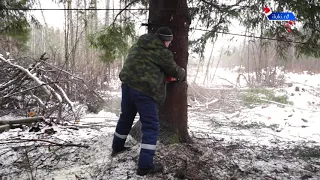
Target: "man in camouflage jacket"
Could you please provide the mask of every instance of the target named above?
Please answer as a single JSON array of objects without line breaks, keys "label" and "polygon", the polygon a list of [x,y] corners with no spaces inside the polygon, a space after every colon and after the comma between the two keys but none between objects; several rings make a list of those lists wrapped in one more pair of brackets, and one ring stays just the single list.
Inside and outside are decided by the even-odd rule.
[{"label": "man in camouflage jacket", "polygon": [[130,149],[129,147],[124,147],[124,144],[132,126],[135,117],[138,111],[142,125],[142,138],[137,175],[145,175],[151,173],[161,172],[164,167],[160,164],[154,164],[153,160],[155,153],[158,136],[159,127],[158,106],[164,103],[166,96],[166,76],[170,76],[175,78],[179,81],[184,81],[186,74],[184,69],[180,67],[175,63],[173,54],[168,48],[173,39],[173,35],[171,31],[168,27],[162,27],[157,30],[155,34],[147,34],[140,36],[136,44],[131,47],[129,51],[128,56],[124,64],[119,76],[122,83],[122,90],[121,113],[115,132],[112,147],[113,149],[112,156]]}]

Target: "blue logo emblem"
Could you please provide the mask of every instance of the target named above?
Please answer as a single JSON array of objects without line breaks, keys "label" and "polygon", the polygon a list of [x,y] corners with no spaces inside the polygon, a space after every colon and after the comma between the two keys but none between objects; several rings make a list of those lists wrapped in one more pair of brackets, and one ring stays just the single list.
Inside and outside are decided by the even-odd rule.
[{"label": "blue logo emblem", "polygon": [[297,20],[295,16],[292,12],[272,12],[271,14],[267,16],[268,20],[271,21],[295,21]]}]

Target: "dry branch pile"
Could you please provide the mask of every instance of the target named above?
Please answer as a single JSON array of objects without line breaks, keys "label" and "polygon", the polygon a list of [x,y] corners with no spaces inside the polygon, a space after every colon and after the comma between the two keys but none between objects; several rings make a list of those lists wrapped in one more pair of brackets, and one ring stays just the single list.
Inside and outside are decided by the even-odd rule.
[{"label": "dry branch pile", "polygon": [[[75,76],[70,73],[47,62],[48,58],[47,59],[44,54],[37,60],[31,60],[31,58],[27,58],[22,61],[6,58],[2,55],[0,55],[0,66],[1,70],[0,79],[0,116],[6,115],[10,113],[20,116],[41,116],[52,119],[57,120],[57,122],[61,122],[63,120],[74,120],[78,118],[78,114],[75,112],[76,105],[75,101],[82,103],[84,103],[88,98],[76,99],[74,93],[79,97],[85,97],[89,94],[84,94],[90,92],[91,94],[90,100],[97,99],[98,95],[93,93],[84,83],[82,79]],[[69,98],[71,93],[73,98]],[[78,90],[74,90],[76,86]]]}]

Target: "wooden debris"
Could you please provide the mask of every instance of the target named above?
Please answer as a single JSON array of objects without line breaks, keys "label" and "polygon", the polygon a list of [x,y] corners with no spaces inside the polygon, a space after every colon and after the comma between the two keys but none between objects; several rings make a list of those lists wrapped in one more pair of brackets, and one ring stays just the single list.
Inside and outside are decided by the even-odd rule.
[{"label": "wooden debris", "polygon": [[21,124],[27,124],[35,122],[43,121],[44,119],[44,117],[40,116],[38,117],[30,117],[17,119],[5,120],[0,120],[0,125],[6,125]]}]

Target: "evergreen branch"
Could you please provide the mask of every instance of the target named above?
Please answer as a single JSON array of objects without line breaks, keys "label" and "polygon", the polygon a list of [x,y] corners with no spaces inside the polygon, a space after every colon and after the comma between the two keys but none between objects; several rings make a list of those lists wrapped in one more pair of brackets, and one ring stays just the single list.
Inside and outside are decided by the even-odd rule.
[{"label": "evergreen branch", "polygon": [[118,12],[114,19],[112,25],[114,26],[116,20],[119,15],[125,10],[127,10],[128,7],[135,3],[139,1],[140,0],[135,0],[127,4],[124,8],[120,10],[119,14]]},{"label": "evergreen branch", "polygon": [[[239,6],[239,4],[245,1],[246,0],[240,0],[234,4],[232,5],[227,5],[223,4],[219,5],[220,4],[210,2],[206,0],[200,0],[200,1],[212,6],[213,7],[219,11],[221,11],[222,12],[227,10],[233,7],[238,6]],[[249,7],[247,6],[240,6],[242,7]]]}]

